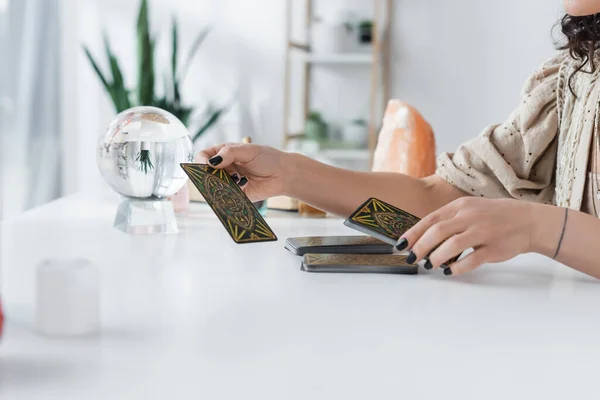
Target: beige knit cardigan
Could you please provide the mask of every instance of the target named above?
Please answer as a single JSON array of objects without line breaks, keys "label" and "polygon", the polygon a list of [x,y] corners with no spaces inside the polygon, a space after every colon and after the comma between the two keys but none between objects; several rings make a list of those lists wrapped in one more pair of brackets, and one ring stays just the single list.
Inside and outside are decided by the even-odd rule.
[{"label": "beige knit cardigan", "polygon": [[[532,75],[523,88],[520,105],[503,124],[490,126],[476,138],[464,144],[454,153],[444,153],[438,159],[437,174],[458,188],[473,195],[491,198],[511,198],[556,205],[577,210],[581,208],[587,176],[588,159],[593,136],[598,128],[600,84],[596,84],[600,73],[600,67],[593,73],[577,73],[571,82],[576,98],[569,89],[567,80],[578,64],[565,52],[559,52]],[[600,66],[600,59],[595,63]]]}]

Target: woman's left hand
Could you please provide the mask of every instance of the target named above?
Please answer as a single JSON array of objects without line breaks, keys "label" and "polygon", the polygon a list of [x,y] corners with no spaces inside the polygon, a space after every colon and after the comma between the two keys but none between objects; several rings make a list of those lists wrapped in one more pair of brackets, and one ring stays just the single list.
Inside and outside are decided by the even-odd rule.
[{"label": "woman's left hand", "polygon": [[[520,254],[531,251],[531,238],[534,225],[532,203],[507,199],[490,199],[470,197],[465,197],[454,201],[430,214],[403,235],[398,244],[398,248],[410,248],[411,252],[407,261],[417,262],[426,259],[425,268],[430,269],[443,266],[445,275],[458,275],[472,270],[486,263],[494,263],[506,261]],[[471,247],[475,251],[449,266],[443,264]]]}]

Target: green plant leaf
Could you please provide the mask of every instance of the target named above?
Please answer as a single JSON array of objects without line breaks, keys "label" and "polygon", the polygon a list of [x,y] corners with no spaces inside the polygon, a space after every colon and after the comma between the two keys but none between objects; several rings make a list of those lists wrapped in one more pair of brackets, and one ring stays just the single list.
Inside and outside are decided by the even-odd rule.
[{"label": "green plant leaf", "polygon": [[[159,98],[155,96],[156,74],[154,57],[156,46],[156,40],[152,36],[150,30],[148,0],[141,0],[137,20],[137,86],[132,90],[127,89],[118,59],[112,52],[108,38],[104,35],[105,50],[110,68],[110,75],[103,72],[87,47],[83,46],[86,56],[112,100],[118,113],[134,105],[152,105],[163,109],[173,114],[187,126],[196,109],[192,107],[186,107],[182,105],[181,100],[180,86],[191,67],[192,62],[200,47],[208,35],[210,29],[206,28],[196,37],[183,63],[179,64],[179,28],[177,19],[173,15],[172,22],[171,41],[172,49],[170,70],[164,73],[165,94]],[[233,98],[227,105],[221,108],[207,107],[204,122],[192,140],[196,140],[217,122],[227,112],[233,102]],[[152,168],[151,162],[146,164],[147,168]],[[139,162],[145,155],[141,153]]]},{"label": "green plant leaf", "polygon": [[90,63],[101,81],[106,90],[109,91],[110,87],[110,86],[106,78],[101,70],[98,65],[95,59],[92,55],[88,47],[83,45],[83,49]]},{"label": "green plant leaf", "polygon": [[116,111],[121,112],[129,108],[130,108],[129,94],[126,88],[119,64],[117,59],[112,52],[107,35],[105,33],[104,38],[104,42],[105,50],[110,66],[112,77],[112,84],[109,85],[108,91],[112,98]]},{"label": "green plant leaf", "polygon": [[156,77],[155,68],[154,57],[156,46],[156,39],[152,37],[150,44],[150,54],[151,66],[149,69],[149,73],[151,76],[151,78],[148,78],[148,83],[151,84],[151,87],[149,95],[149,104],[150,104],[154,101],[155,93],[154,94],[155,86],[155,81]]},{"label": "green plant leaf", "polygon": [[171,68],[172,75],[171,77],[172,81],[172,85],[173,95],[174,102],[179,103],[181,98],[180,99],[179,83],[177,79],[177,69],[178,47],[178,25],[177,21],[174,16],[172,19],[172,45]]},{"label": "green plant leaf", "polygon": [[135,161],[140,163],[140,170],[146,174],[147,174],[149,170],[154,169],[154,165],[152,164],[150,151],[148,150],[141,150],[137,155]]},{"label": "green plant leaf", "polygon": [[220,109],[212,114],[200,128],[192,138],[192,142],[196,142],[207,130],[217,123],[221,116],[225,110],[224,109]]},{"label": "green plant leaf", "polygon": [[205,132],[218,122],[221,117],[227,112],[234,103],[235,99],[232,99],[223,107],[219,109],[211,109],[209,117],[205,121],[205,122],[192,137],[192,142],[196,142]]},{"label": "green plant leaf", "polygon": [[167,98],[166,97],[163,97],[159,98],[155,98],[152,105],[154,106],[165,110],[168,111],[168,105],[170,104]]},{"label": "green plant leaf", "polygon": [[153,49],[154,51],[154,44],[150,36],[148,14],[148,4],[147,0],[142,0],[140,6],[137,24],[137,43],[138,65],[138,84],[137,88],[138,94],[138,101],[139,105],[148,105],[152,104],[154,95],[154,83],[155,79]]},{"label": "green plant leaf", "polygon": [[206,28],[198,35],[193,44],[184,63],[177,76],[178,78],[176,82],[177,85],[184,81],[192,61],[199,48],[207,36],[211,29]]},{"label": "green plant leaf", "polygon": [[165,96],[155,99],[152,105],[159,108],[169,112],[178,118],[186,127],[189,123],[190,118],[192,114],[195,110],[193,107],[182,107],[181,105],[174,103],[169,99]]},{"label": "green plant leaf", "polygon": [[164,96],[163,100],[166,101],[168,98],[171,102],[173,97],[172,93],[172,89],[169,74],[164,72],[163,76]]},{"label": "green plant leaf", "polygon": [[191,116],[195,109],[191,107],[182,107],[177,110],[177,112],[176,116],[187,126],[189,122]]},{"label": "green plant leaf", "polygon": [[323,118],[321,113],[316,111],[310,111],[306,119],[309,120],[315,121],[319,121],[319,122],[323,121]]}]

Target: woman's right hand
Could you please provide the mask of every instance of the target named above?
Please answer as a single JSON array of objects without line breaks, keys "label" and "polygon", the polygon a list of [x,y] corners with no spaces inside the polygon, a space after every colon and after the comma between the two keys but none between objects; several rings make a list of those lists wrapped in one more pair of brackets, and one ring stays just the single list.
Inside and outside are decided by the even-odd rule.
[{"label": "woman's right hand", "polygon": [[284,166],[289,166],[289,162],[282,162],[287,154],[271,147],[252,144],[229,143],[217,146],[202,151],[195,157],[195,162],[212,165],[214,168],[227,170],[243,189],[251,201],[258,201],[285,193],[286,184],[285,179],[287,175],[283,172]]}]

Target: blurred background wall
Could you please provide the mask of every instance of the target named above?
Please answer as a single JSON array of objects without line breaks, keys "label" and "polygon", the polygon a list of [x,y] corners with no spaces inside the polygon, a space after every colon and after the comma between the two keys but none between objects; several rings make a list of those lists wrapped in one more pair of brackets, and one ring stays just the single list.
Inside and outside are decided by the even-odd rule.
[{"label": "blurred background wall", "polygon": [[[0,47],[3,73],[0,96],[12,105],[12,117],[4,116],[2,125],[5,207],[15,212],[57,196],[84,190],[97,190],[104,185],[97,171],[95,157],[96,139],[114,115],[112,107],[83,53],[81,44],[87,44],[103,62],[102,31],[106,31],[131,86],[135,81],[135,20],[139,0],[0,0],[0,26],[14,35]],[[507,0],[500,2],[473,0],[394,0],[392,41],[391,94],[416,106],[433,125],[438,141],[438,151],[452,151],[461,143],[477,135],[485,125],[503,120],[517,103],[521,87],[528,75],[554,52],[550,30],[561,15],[560,0]],[[251,134],[256,142],[279,146],[282,141],[282,114],[286,20],[286,2],[282,0],[151,0],[152,29],[159,34],[157,63],[168,64],[170,18],[175,14],[180,22],[181,49],[187,49],[198,32],[205,27],[211,26],[210,36],[201,48],[188,76],[183,95],[186,102],[200,106],[208,102],[225,103],[234,93],[238,101],[226,118],[205,138],[205,143],[237,140],[245,133]],[[320,70],[313,81],[315,104],[330,120],[366,116],[369,104],[362,78],[366,72],[357,66],[340,71]],[[372,2],[364,0],[317,0],[317,12],[326,17],[344,8],[367,17],[372,16]],[[30,171],[38,171],[39,180],[50,180],[43,190],[34,191]],[[56,155],[43,159],[45,169],[35,167],[42,159],[39,142],[46,151]],[[43,126],[33,124],[37,116],[43,116]],[[31,94],[44,95],[42,102]],[[13,71],[13,77],[8,77],[6,70]],[[37,136],[38,146],[31,142]]]}]

